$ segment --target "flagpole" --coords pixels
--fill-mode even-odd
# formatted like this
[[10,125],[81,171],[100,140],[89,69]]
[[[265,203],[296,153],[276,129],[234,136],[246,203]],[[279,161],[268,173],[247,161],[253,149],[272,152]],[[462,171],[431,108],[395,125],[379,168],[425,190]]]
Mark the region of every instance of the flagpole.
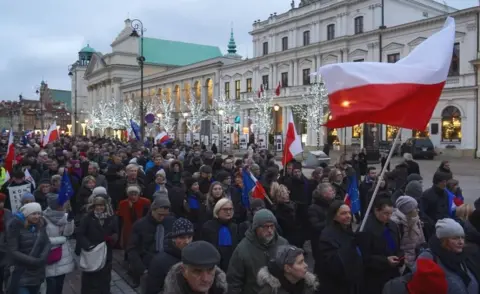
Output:
[[399,141],[400,135],[402,131],[402,128],[399,128],[387,158],[380,175],[377,179],[377,182],[372,197],[370,201],[367,209],[364,216],[363,217],[362,223],[360,227],[359,232],[362,232],[364,228],[369,215],[378,192],[381,182],[382,181],[385,174],[388,166],[390,162],[396,146],[397,145],[397,141]]

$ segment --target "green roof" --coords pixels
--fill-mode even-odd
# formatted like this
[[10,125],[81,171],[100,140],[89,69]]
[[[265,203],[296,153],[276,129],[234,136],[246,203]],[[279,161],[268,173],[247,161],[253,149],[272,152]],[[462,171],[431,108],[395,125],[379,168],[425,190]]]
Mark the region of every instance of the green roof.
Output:
[[55,101],[64,103],[66,106],[67,110],[71,111],[72,106],[71,95],[71,91],[51,89],[52,97],[53,100]]
[[94,53],[96,52],[95,49],[94,49],[87,44],[87,46],[86,46],[80,50],[80,53]]
[[166,65],[183,66],[187,65],[222,56],[221,50],[215,46],[204,45],[167,40],[150,38],[144,38],[144,49],[145,63],[149,63]]

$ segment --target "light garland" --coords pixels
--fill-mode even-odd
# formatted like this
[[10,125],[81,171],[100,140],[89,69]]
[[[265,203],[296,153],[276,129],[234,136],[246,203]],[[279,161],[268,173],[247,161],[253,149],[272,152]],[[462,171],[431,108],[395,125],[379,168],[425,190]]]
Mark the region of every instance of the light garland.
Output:
[[[267,94],[267,90],[265,90],[260,93],[260,97],[256,98],[250,98],[249,101],[252,102],[255,113],[251,118],[255,124],[258,130],[257,134],[263,134],[268,135],[272,127],[272,112],[273,102],[274,96]],[[265,86],[262,88],[265,89]]]

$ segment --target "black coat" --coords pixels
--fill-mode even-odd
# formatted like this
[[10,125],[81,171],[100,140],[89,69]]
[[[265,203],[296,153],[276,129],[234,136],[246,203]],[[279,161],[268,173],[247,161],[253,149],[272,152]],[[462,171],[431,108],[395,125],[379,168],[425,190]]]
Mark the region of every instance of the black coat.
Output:
[[[140,276],[148,267],[155,254],[158,253],[156,247],[156,237],[157,227],[160,223],[153,218],[150,211],[148,215],[136,221],[133,225],[128,248],[127,250],[128,260],[132,268],[132,270]],[[164,227],[164,243],[163,241],[164,248],[168,246],[167,240],[167,236],[172,230],[172,226],[175,219],[173,216],[166,216],[161,223]]]
[[[283,233],[283,237],[291,244],[301,248],[303,244],[304,239],[303,238],[304,234],[306,233],[302,227],[301,223],[301,219],[297,216],[297,206],[294,202],[290,201],[289,203],[280,203],[275,206],[273,211],[278,223],[281,228]],[[307,218],[306,214],[304,217]]]
[[[400,249],[400,240],[401,238],[399,230],[397,226],[394,222],[389,222],[385,225],[378,221],[374,214],[370,214],[367,221],[363,232],[358,233],[357,237],[360,250],[362,254],[364,265],[364,285],[365,293],[374,294],[381,294],[385,283],[391,279],[400,276],[399,267],[394,267],[390,265],[387,259],[388,256],[393,256],[402,257],[403,253]],[[388,248],[388,244],[384,236],[385,228],[388,228],[391,236],[395,243],[395,247],[393,251]]]
[[364,180],[364,181],[361,182],[359,189],[360,206],[361,210],[362,217],[364,217],[369,203],[369,192],[373,187],[374,181],[370,181],[368,182]]
[[181,261],[181,250],[172,244],[163,250],[165,251],[157,253],[151,262],[146,278],[145,287],[145,294],[156,294],[160,293],[163,289],[165,283],[165,279],[168,273],[173,266]]
[[316,273],[320,281],[320,288],[319,293],[352,294],[356,294],[361,293],[363,274],[363,269],[362,258],[357,249],[357,241],[353,232],[349,229],[342,228],[338,223],[331,223],[323,230],[319,240],[319,245],[318,250],[320,267],[316,268]]
[[[13,265],[19,276],[18,285],[19,287],[26,286],[40,286],[43,282],[45,278],[45,270],[47,259],[51,246],[48,236],[45,229],[45,224],[42,218],[39,224],[34,227],[30,226],[29,228],[25,228],[25,219],[19,215],[15,215],[9,223],[7,230],[7,251],[11,265]],[[15,271],[11,277],[16,276]]]
[[420,168],[418,163],[412,160],[413,161],[406,161],[407,167],[408,175],[416,173],[415,174],[421,175],[420,174]]
[[156,174],[160,169],[163,169],[162,166],[158,166],[154,165],[146,172],[145,177],[145,181],[144,181],[146,186],[148,186],[150,184],[155,182]]
[[319,239],[322,232],[327,224],[327,215],[330,204],[323,198],[318,199],[314,199],[314,203],[309,206],[308,211],[308,216],[310,224],[311,236],[311,246],[313,257],[315,261],[315,265],[321,266],[318,260],[319,256]]
[[225,224],[228,228],[231,234],[232,242],[231,246],[218,246],[219,233],[218,235],[220,229],[223,224],[219,219],[215,218],[206,222],[203,226],[202,231],[202,239],[210,243],[217,248],[221,256],[221,260],[219,266],[223,271],[227,270],[232,255],[239,242],[238,233],[238,229],[237,225],[232,221]]
[[446,191],[435,186],[434,186],[424,191],[422,196],[420,200],[419,207],[421,211],[420,216],[424,223],[425,237],[428,239],[435,231],[435,226],[436,222],[440,219],[446,218],[450,218],[450,210],[448,198]]

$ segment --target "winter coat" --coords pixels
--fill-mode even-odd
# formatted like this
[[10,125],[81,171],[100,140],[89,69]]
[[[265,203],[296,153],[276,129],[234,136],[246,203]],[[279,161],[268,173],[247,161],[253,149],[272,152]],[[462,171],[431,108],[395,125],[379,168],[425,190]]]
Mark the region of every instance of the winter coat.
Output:
[[416,162],[412,160],[413,161],[406,161],[407,168],[408,174],[408,175],[412,174],[416,174],[420,175],[420,171],[419,164]]
[[424,236],[428,239],[435,231],[435,226],[436,222],[440,219],[446,218],[450,218],[450,210],[448,196],[446,191],[435,186],[434,186],[424,191],[422,196],[420,200],[419,207],[421,211],[421,218],[424,223],[426,235]]
[[316,272],[320,281],[320,288],[319,293],[352,294],[356,294],[361,293],[361,289],[364,269],[361,255],[359,253],[356,237],[352,231],[344,228],[336,223],[330,223],[322,232],[320,238],[318,248],[318,261],[320,266],[315,268]]
[[[370,214],[367,221],[363,232],[359,233],[357,239],[362,254],[364,265],[364,277],[366,293],[373,294],[380,294],[386,282],[400,275],[399,268],[401,264],[396,267],[391,266],[388,261],[387,256],[393,256],[402,257],[403,253],[400,248],[400,235],[397,224],[391,221],[384,225],[378,221],[374,214]],[[395,248],[392,253],[388,246],[386,238],[384,236],[385,228],[387,228],[394,243]]]
[[44,218],[46,222],[46,231],[53,249],[57,247],[62,247],[62,252],[61,259],[57,262],[46,266],[46,277],[54,277],[62,275],[67,274],[73,271],[75,267],[75,262],[73,256],[73,251],[67,238],[71,236],[74,232],[75,226],[73,221],[67,221],[68,214],[65,213],[64,218],[59,222],[60,226],[56,224],[52,221],[44,214]]
[[176,247],[172,245],[166,248],[161,252],[157,253],[151,262],[146,278],[145,287],[145,292],[142,294],[156,294],[160,293],[163,289],[165,284],[165,279],[168,273],[173,266],[181,261],[181,250]]
[[241,241],[233,253],[230,262],[227,273],[227,279],[229,287],[229,294],[244,294],[257,293],[261,288],[257,283],[257,274],[260,269],[266,265],[271,256],[273,256],[277,247],[283,245],[287,245],[288,243],[285,239],[277,235],[274,238],[268,245],[262,244],[257,237],[255,231],[251,228],[246,234],[245,238]]
[[1,267],[5,266],[8,262],[7,251],[8,251],[7,244],[7,233],[6,231],[8,227],[10,221],[12,220],[13,216],[10,210],[6,209],[4,209],[3,224],[4,222],[4,229],[0,234],[0,267]]
[[383,289],[382,294],[410,294],[407,287],[408,282],[412,279],[412,275],[411,273],[406,275],[395,278],[391,280],[386,283]]
[[117,214],[122,225],[121,226],[120,244],[121,248],[126,249],[129,243],[130,236],[132,231],[132,227],[135,222],[143,217],[148,213],[151,203],[148,199],[143,197],[139,197],[137,202],[135,202],[131,208],[129,199],[127,199],[120,201],[118,209]]
[[362,217],[364,217],[369,203],[369,191],[373,188],[374,181],[368,179],[366,175],[364,179],[361,183],[359,189],[359,195],[361,211]]
[[308,216],[310,224],[311,234],[311,243],[312,253],[316,266],[318,263],[318,249],[319,239],[321,234],[323,230],[326,226],[327,218],[327,213],[330,205],[329,201],[328,203],[324,198],[314,199],[314,203],[310,205],[308,209]]
[[237,225],[232,221],[225,224],[228,228],[231,234],[232,242],[232,246],[222,246],[218,245],[219,237],[219,233],[220,229],[223,224],[219,219],[213,219],[206,222],[203,226],[201,235],[203,240],[208,242],[215,246],[219,252],[221,256],[221,260],[219,266],[222,270],[227,271],[229,263],[232,255],[239,242],[238,233],[238,229]]
[[287,203],[280,203],[274,206],[273,212],[277,220],[278,224],[282,229],[283,234],[282,236],[291,244],[301,248],[304,240],[303,237],[306,232],[302,227],[301,220],[297,212],[297,204],[291,201]]
[[[165,280],[165,285],[162,294],[193,294],[195,293],[191,290],[182,273],[182,263],[178,263],[171,268]],[[212,287],[208,293],[211,294],[226,294],[228,290],[229,284],[227,284],[225,273],[218,267],[215,267],[215,276],[214,281]]]
[[108,184],[107,180],[105,176],[101,174],[97,174],[95,178],[96,182],[96,187],[103,187],[108,190]]
[[43,282],[45,278],[45,269],[47,258],[51,248],[51,245],[45,228],[45,224],[43,219],[35,226],[25,227],[25,218],[22,214],[16,213],[10,223],[7,230],[7,237],[8,255],[10,259],[10,264],[14,266],[15,270],[21,272],[18,284],[20,287],[25,286],[40,286]]
[[164,247],[168,246],[167,241],[167,236],[172,230],[172,226],[175,219],[173,216],[166,216],[161,223],[160,223],[154,219],[151,212],[144,217],[136,221],[133,225],[128,248],[127,247],[128,260],[134,272],[140,275],[148,268],[151,261],[156,253],[158,253],[156,247],[156,238],[157,226],[161,224],[164,226]]
[[397,224],[400,234],[401,238],[400,243],[400,249],[404,252],[405,256],[405,264],[410,267],[412,267],[415,265],[416,255],[416,249],[422,244],[426,242],[423,232],[421,221],[418,217],[412,219],[410,225],[406,217],[399,209],[395,209],[390,220]]
[[[282,288],[281,281],[269,272],[267,266],[260,269],[257,275],[257,282],[261,289],[257,294],[293,294]],[[296,294],[315,294],[319,286],[318,280],[314,274],[307,272],[303,281],[303,291],[294,292]]]

